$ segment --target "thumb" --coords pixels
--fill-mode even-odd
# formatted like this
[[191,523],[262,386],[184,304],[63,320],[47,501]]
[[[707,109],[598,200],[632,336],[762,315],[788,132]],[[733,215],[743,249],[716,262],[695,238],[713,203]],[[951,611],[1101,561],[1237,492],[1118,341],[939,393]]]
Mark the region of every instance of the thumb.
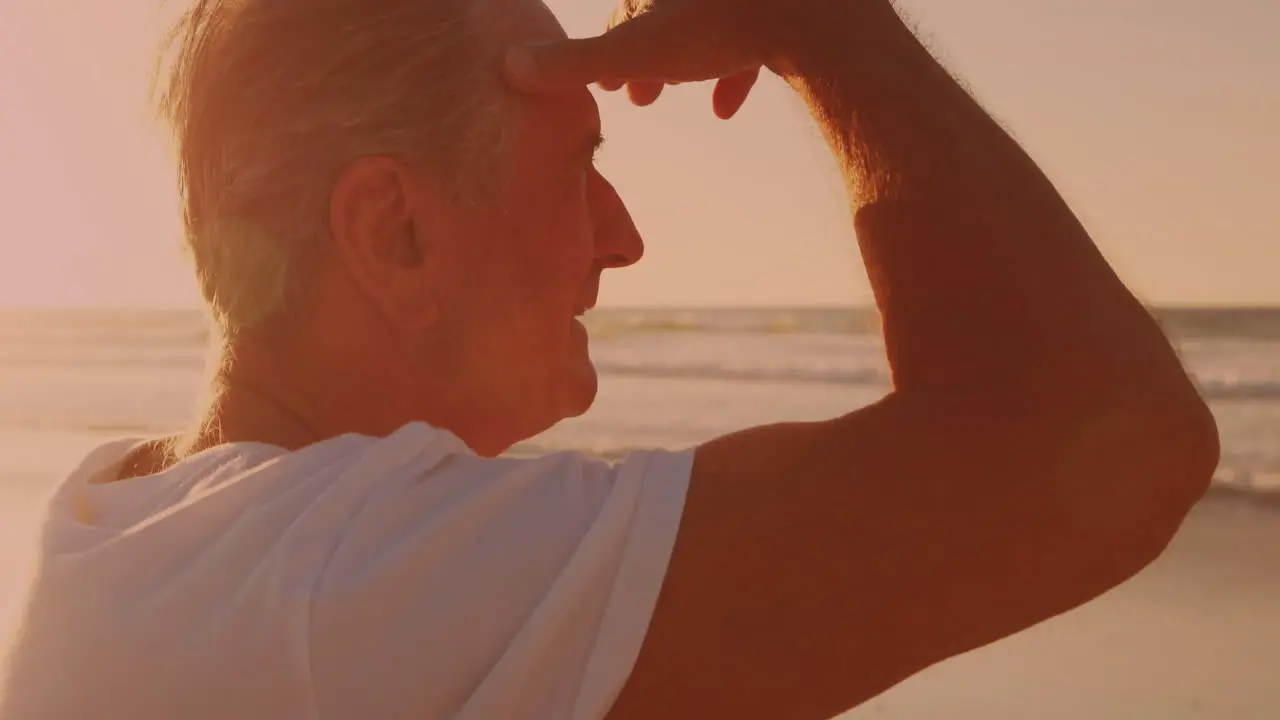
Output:
[[515,88],[531,92],[566,90],[606,80],[622,83],[635,81],[664,82],[688,79],[678,77],[681,64],[674,51],[674,31],[680,24],[670,11],[655,10],[628,20],[595,37],[562,40],[544,44],[516,46],[507,51],[504,71],[508,82]]

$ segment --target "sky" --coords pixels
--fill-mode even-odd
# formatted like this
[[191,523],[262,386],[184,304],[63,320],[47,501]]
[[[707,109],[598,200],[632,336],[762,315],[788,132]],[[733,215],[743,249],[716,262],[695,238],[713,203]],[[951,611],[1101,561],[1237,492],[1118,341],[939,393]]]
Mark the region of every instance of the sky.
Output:
[[[1037,160],[1070,203],[1121,276],[1142,299],[1161,305],[1280,305],[1280,46],[1280,3],[1275,0],[1025,0],[901,0],[929,45]],[[148,88],[159,41],[180,0],[0,0],[0,307],[67,306],[194,306],[200,301],[181,244],[172,156],[166,132],[148,106]],[[767,78],[735,119],[721,122],[710,113],[710,85],[671,88],[653,108],[634,108],[620,95],[599,93],[607,143],[599,165],[625,198],[648,246],[641,265],[606,275],[600,303],[607,306],[846,305],[870,302],[837,169],[801,103],[776,79]],[[571,36],[596,33],[612,9],[606,0],[548,0]]]

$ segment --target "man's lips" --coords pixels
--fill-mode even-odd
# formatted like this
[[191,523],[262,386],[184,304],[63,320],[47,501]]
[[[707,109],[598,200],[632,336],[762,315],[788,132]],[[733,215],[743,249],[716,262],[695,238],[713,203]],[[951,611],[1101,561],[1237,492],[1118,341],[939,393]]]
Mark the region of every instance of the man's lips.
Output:
[[587,312],[594,308],[598,301],[599,287],[599,277],[595,276],[589,283],[588,288],[588,292],[584,294],[583,301],[575,310],[575,315],[580,318]]

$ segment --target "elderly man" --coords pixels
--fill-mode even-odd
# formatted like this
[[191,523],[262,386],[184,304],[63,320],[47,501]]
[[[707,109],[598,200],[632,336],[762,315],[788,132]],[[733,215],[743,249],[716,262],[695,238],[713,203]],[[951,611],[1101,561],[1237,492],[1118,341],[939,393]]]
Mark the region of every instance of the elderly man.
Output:
[[[201,0],[185,20],[166,101],[179,141],[188,238],[205,295],[224,333],[225,350],[202,422],[181,438],[121,440],[93,452],[52,498],[0,716],[24,718],[831,718],[935,663],[999,639],[1085,602],[1132,576],[1160,554],[1209,482],[1218,454],[1215,424],[1157,325],[1121,284],[1040,170],[913,37],[888,0],[657,0],[627,4],[604,36],[570,41],[539,0]],[[496,457],[514,443],[589,408],[597,387],[579,315],[594,305],[602,272],[639,261],[643,246],[622,202],[591,162],[601,133],[592,82],[650,104],[665,84],[715,80],[714,111],[733,116],[763,69],[781,76],[807,104],[844,171],[859,241],[881,313],[895,388],[883,401],[829,421],[757,428],[684,451],[637,452],[614,467],[574,453],[524,460]]]

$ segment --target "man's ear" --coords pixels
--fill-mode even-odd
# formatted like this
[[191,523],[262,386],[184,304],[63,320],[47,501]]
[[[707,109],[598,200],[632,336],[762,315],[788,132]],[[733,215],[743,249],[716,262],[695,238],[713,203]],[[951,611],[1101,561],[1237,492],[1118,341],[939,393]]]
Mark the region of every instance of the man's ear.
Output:
[[415,219],[421,194],[418,180],[402,162],[388,157],[370,156],[356,159],[346,166],[335,183],[330,197],[329,212],[330,233],[339,257],[359,287],[396,326],[413,329],[432,325],[438,318],[436,271],[430,240]]

